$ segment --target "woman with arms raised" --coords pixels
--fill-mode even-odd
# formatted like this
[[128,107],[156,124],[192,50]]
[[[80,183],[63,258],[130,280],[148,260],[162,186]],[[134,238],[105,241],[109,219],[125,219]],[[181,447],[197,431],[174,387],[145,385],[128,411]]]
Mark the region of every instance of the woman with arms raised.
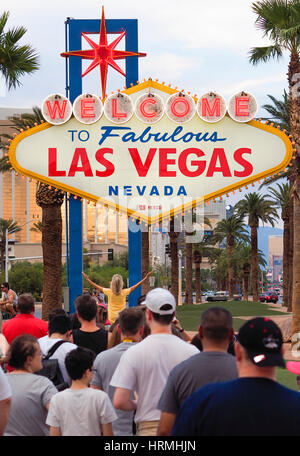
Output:
[[127,296],[149,278],[153,271],[149,271],[146,275],[141,281],[129,288],[123,289],[123,279],[121,275],[117,274],[113,275],[110,285],[110,288],[105,288],[91,281],[87,275],[83,271],[83,277],[91,284],[100,291],[101,291],[108,296],[108,319],[111,324],[116,320],[119,314],[126,306],[126,296]]

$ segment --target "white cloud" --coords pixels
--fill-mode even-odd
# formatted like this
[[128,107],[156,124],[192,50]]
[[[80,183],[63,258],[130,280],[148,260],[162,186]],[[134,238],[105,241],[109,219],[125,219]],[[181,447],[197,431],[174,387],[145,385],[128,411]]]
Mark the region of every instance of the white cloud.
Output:
[[180,84],[183,78],[184,73],[189,73],[192,71],[199,71],[199,67],[201,66],[201,59],[185,56],[179,54],[168,52],[156,53],[155,51],[151,56],[140,61],[140,79],[146,78],[147,79],[150,77],[154,78],[158,77],[160,81],[164,81],[173,85]]
[[248,79],[235,82],[224,87],[223,91],[224,95],[231,95],[241,90],[249,90],[253,89],[265,92],[267,87],[269,90],[269,85],[275,83],[280,83],[282,86],[286,81],[285,75],[283,73],[279,73],[265,77],[254,79]]

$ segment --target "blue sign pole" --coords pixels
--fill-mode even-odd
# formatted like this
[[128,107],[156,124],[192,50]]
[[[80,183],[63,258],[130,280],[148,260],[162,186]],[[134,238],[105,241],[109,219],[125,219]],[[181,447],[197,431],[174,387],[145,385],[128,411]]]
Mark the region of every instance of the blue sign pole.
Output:
[[[76,297],[82,293],[83,285],[83,279],[82,275],[83,265],[83,236],[82,213],[82,205],[81,200],[70,195],[69,202],[69,271],[70,303],[70,313],[75,312],[74,303]],[[141,280],[141,231],[132,231],[130,228],[131,224],[136,222],[129,219],[128,228],[129,260],[129,284],[130,286]],[[134,52],[138,52],[138,35],[137,20],[132,19],[130,20],[106,20],[106,27],[107,33],[120,33],[126,29],[125,42],[125,50]],[[100,20],[94,20],[68,19],[69,43],[69,51],[81,49],[81,33],[99,33],[100,27]],[[81,59],[74,57],[69,57],[69,98],[72,103],[82,92],[82,64]],[[131,57],[126,59],[126,86],[129,87],[137,82],[138,78],[138,57]],[[129,305],[137,305],[137,299],[141,293],[140,287],[130,295],[129,301]]]

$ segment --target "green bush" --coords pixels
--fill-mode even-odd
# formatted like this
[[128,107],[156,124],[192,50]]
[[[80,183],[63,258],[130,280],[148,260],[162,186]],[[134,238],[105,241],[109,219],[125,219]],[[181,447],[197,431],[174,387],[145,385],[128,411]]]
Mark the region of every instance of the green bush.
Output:
[[[37,301],[41,300],[43,277],[43,263],[29,263],[27,260],[22,262],[18,262],[13,264],[9,272],[9,283],[11,288],[19,295],[23,293],[31,293]],[[127,286],[128,270],[124,267],[109,264],[112,262],[107,262],[102,266],[90,264],[88,268],[84,267],[86,273],[92,281],[104,287],[109,287],[111,279],[114,274],[120,274],[123,278],[125,289]],[[65,263],[62,267],[62,287],[67,286],[67,268]],[[94,287],[84,280],[84,287],[92,290]],[[0,279],[3,283],[5,279],[5,274],[3,270],[0,275]],[[124,254],[123,262],[126,266],[126,257]]]
[[[23,262],[18,262],[12,265],[11,269],[9,272],[9,282],[10,286],[18,295],[24,293],[31,293],[36,299],[40,298],[42,291],[43,269],[43,263],[30,263],[25,261]],[[1,280],[4,281],[4,272],[1,275]]]
[[[115,274],[120,274],[123,278],[124,284],[124,288],[127,288],[128,270],[122,267],[114,266],[112,267],[108,262],[102,266],[96,265],[91,265],[89,269],[85,270],[85,272],[91,280],[102,287],[109,288],[112,277]],[[94,287],[85,280],[84,281],[84,288],[89,288],[91,291]]]

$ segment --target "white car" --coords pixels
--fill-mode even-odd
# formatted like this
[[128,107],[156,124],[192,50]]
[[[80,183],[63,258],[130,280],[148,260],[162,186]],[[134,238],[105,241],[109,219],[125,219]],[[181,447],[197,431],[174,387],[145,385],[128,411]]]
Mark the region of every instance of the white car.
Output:
[[208,295],[207,297],[207,301],[226,301],[228,300],[228,296],[227,292],[223,291],[218,291],[211,295]]

